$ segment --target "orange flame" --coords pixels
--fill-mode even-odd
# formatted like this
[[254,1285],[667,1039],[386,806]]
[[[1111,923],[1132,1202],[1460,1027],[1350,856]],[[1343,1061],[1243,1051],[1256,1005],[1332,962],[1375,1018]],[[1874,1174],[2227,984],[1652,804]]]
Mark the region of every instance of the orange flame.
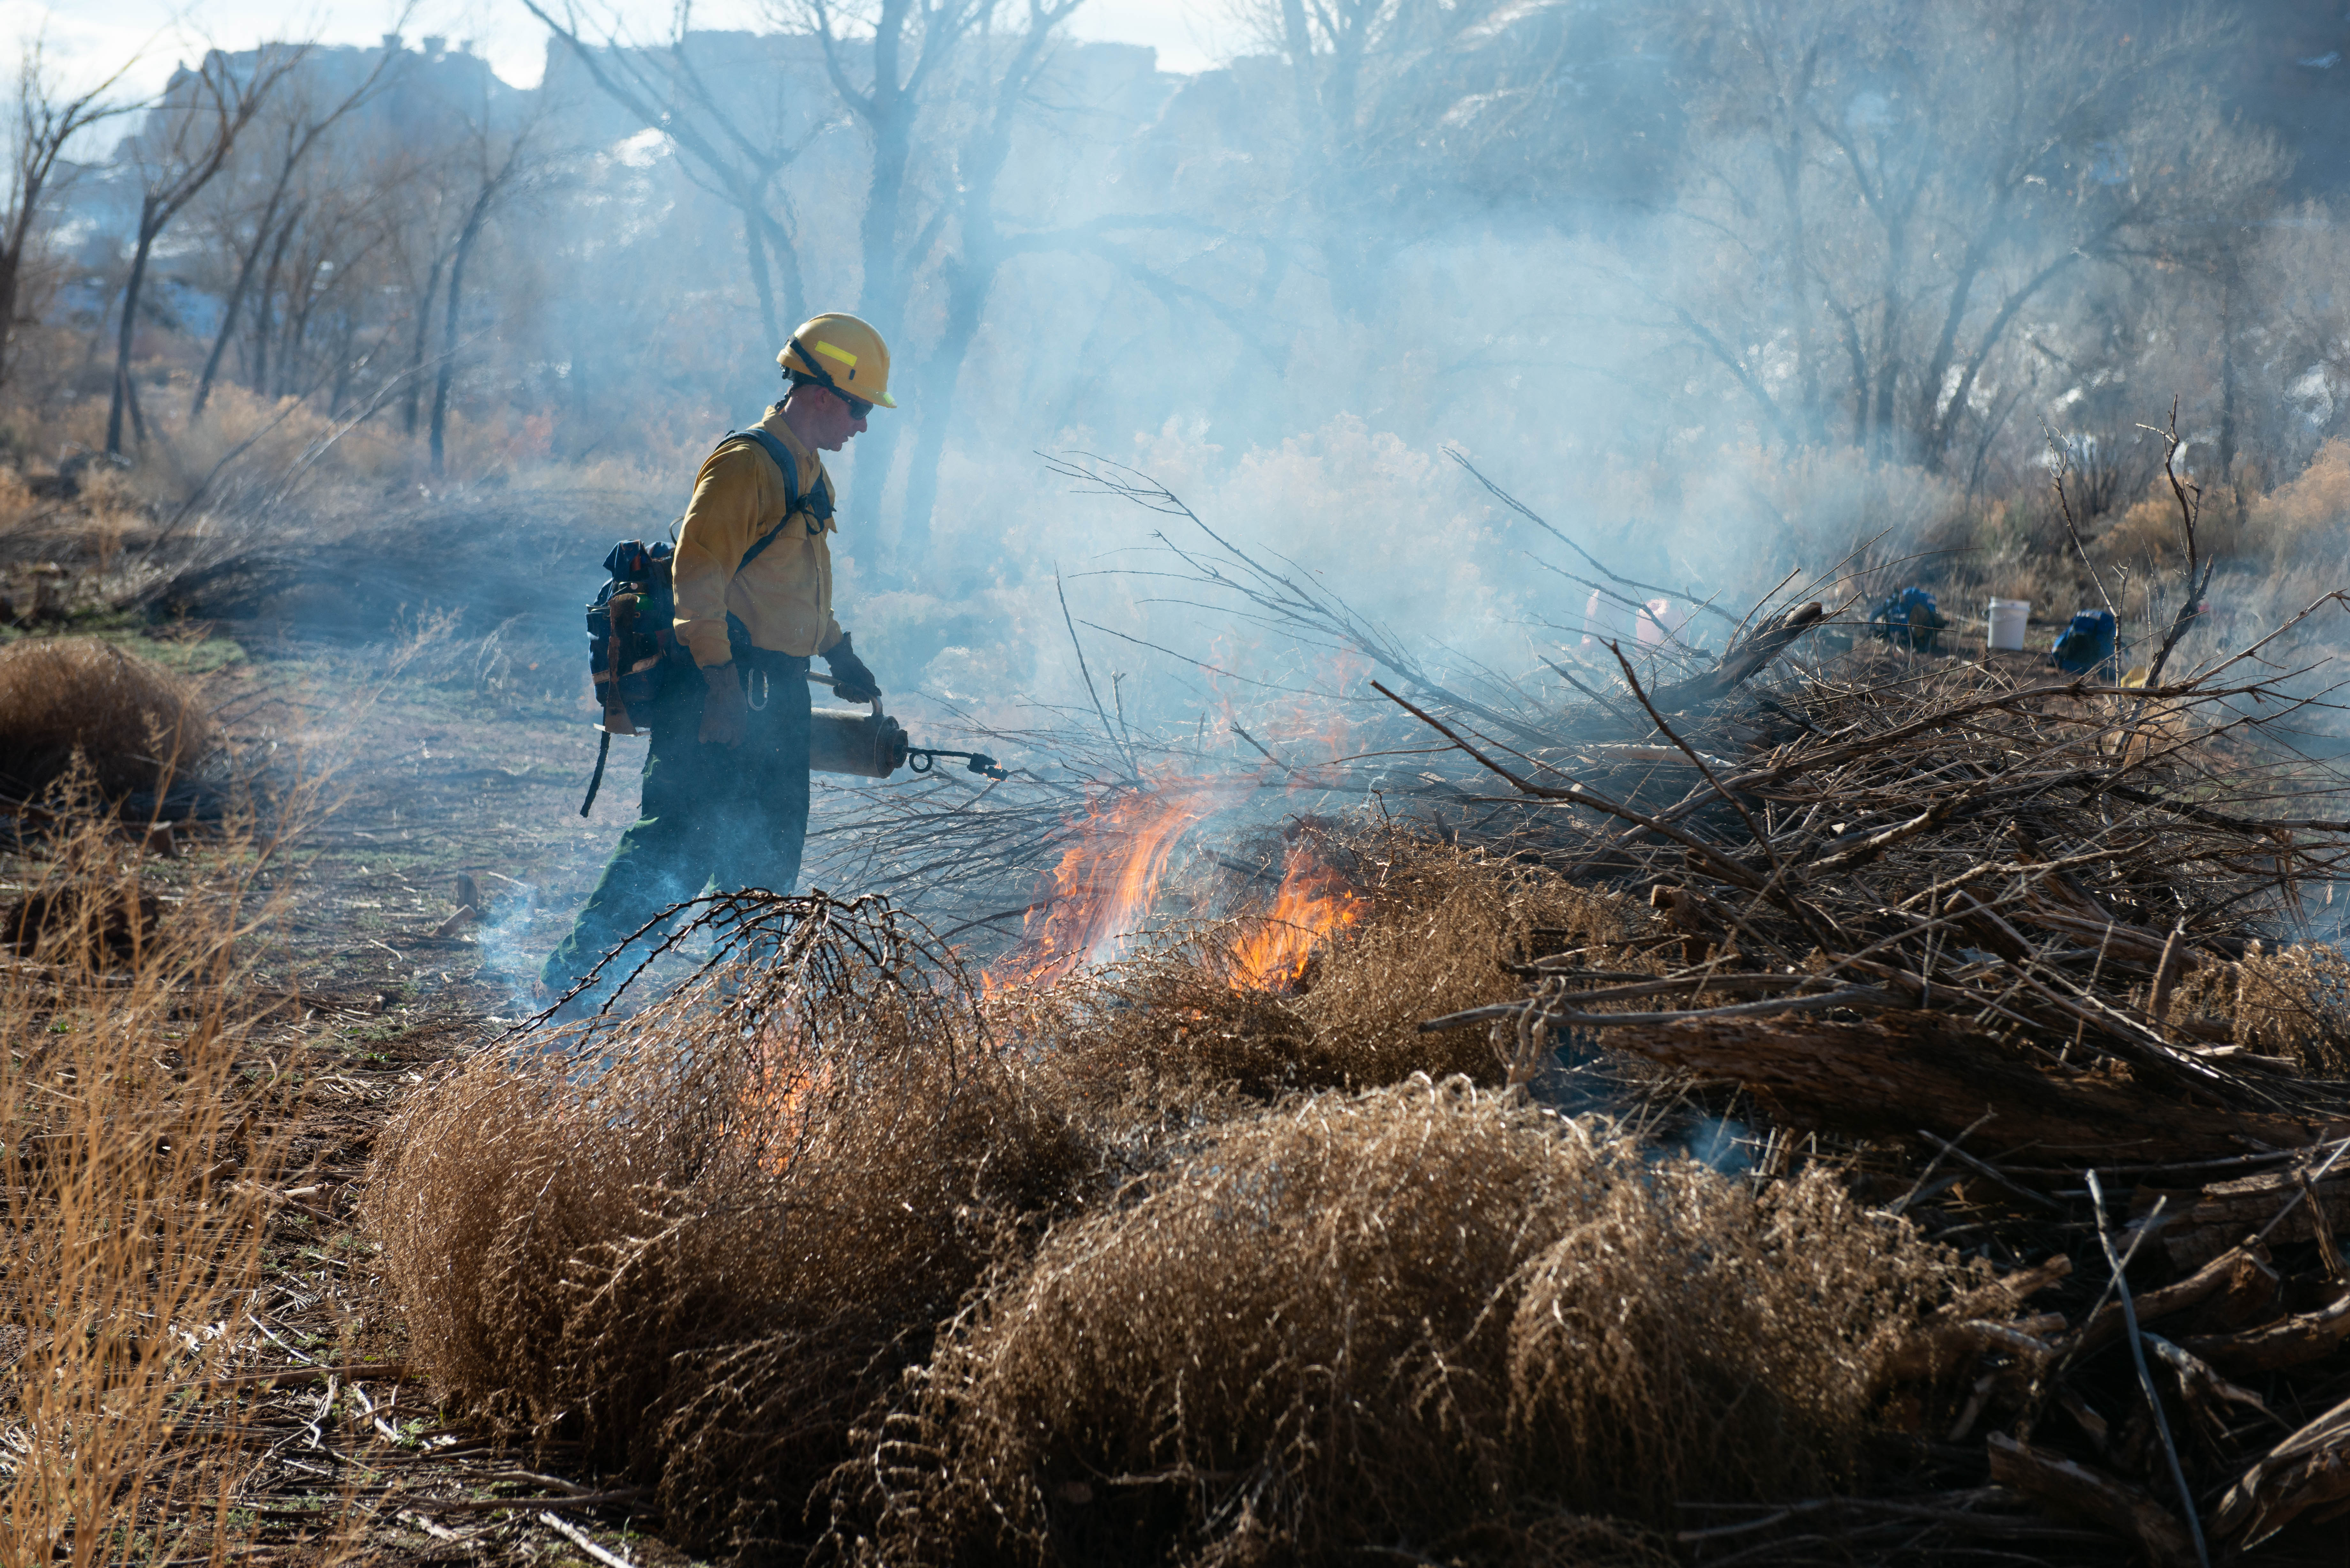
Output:
[[[1186,778],[1168,781],[1148,794],[1134,794],[1090,812],[1053,873],[1053,893],[1026,918],[1021,946],[982,975],[983,992],[993,996],[1012,986],[1048,986],[1083,966],[1113,961],[1151,913],[1175,849],[1191,827],[1254,791],[1257,780],[1208,781]],[[1283,990],[1296,984],[1315,945],[1359,922],[1367,906],[1344,877],[1300,841],[1287,851],[1284,877],[1271,908],[1253,919],[1231,954],[1227,976],[1236,988]]]
[[[1320,763],[1351,750],[1355,727],[1344,710],[1303,693],[1287,710],[1261,719],[1270,745],[1241,727],[1229,697],[1223,701],[1223,727],[1264,756],[1265,766],[1223,777],[1161,776],[1149,788],[1089,806],[1051,876],[1051,893],[1026,915],[1019,946],[980,976],[983,994],[991,997],[1010,987],[1046,987],[1083,966],[1113,961],[1152,914],[1177,846],[1196,825],[1281,781],[1290,792],[1330,786]],[[1361,909],[1342,877],[1301,849],[1293,848],[1274,906],[1245,940],[1231,971],[1233,984],[1274,989],[1295,983],[1315,942],[1358,919]],[[1364,661],[1341,659],[1335,675],[1341,689],[1358,683],[1369,668]]]
[[755,1044],[753,1068],[739,1092],[739,1135],[756,1146],[755,1164],[770,1174],[785,1174],[791,1164],[795,1149],[812,1127],[819,1098],[829,1089],[833,1069],[828,1062],[811,1065],[797,1051],[797,1030],[787,1030],[780,1041],[771,1038]]
[[1149,916],[1171,853],[1188,829],[1225,804],[1232,786],[1196,779],[1170,779],[1149,792],[1126,795],[1108,807],[1092,809],[1053,874],[1054,894],[1024,921],[1020,949],[983,979],[989,992],[1005,984],[1046,985],[1083,965],[1115,959],[1126,939]]
[[1288,853],[1284,879],[1271,910],[1232,950],[1232,977],[1235,984],[1263,990],[1285,989],[1298,982],[1315,946],[1359,922],[1366,906],[1342,876],[1299,844]]

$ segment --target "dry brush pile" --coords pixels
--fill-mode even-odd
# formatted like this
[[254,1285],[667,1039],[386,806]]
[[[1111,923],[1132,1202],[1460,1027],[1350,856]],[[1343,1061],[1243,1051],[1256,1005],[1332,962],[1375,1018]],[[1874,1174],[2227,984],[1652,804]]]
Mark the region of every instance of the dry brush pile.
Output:
[[[1634,898],[1650,917],[1639,939],[1532,959],[1521,998],[1429,1020],[1431,1030],[1482,1023],[1522,1076],[1560,1045],[1713,1085],[1712,1098],[1772,1129],[1764,1168],[1835,1150],[1861,1193],[2044,1290],[2038,1318],[1960,1329],[1971,1392],[1927,1470],[1947,1486],[1931,1530],[1952,1539],[2002,1533],[2001,1510],[2026,1499],[2167,1563],[2247,1547],[2350,1503],[2350,1270],[2335,1241],[2350,1220],[2350,994],[2340,953],[2320,939],[2350,836],[2338,772],[2323,762],[2324,692],[2256,651],[2130,688],[2030,664],[1928,658],[1866,647],[1772,690],[1707,690],[1702,676],[1653,696],[1625,665],[1614,693],[1574,712],[1516,718],[1396,698],[1482,772],[1521,852]],[[1687,1534],[1698,1554],[1799,1554],[1818,1542],[1781,1513]],[[1823,1503],[1803,1523],[1833,1525],[1846,1548],[1923,1529],[1920,1520]]]
[[473,1058],[421,1094],[381,1144],[369,1206],[417,1360],[472,1408],[568,1438],[650,1487],[671,1537],[704,1552],[882,1562],[1319,1561],[1372,1549],[1488,1563],[1658,1560],[1677,1504],[1863,1484],[1886,1410],[1940,1406],[1948,1366],[1925,1346],[1949,1317],[2004,1319],[2017,1309],[1989,1272],[1855,1204],[1825,1168],[1762,1189],[1659,1150],[1619,1120],[1559,1116],[1512,1088],[1481,1030],[1420,1033],[1428,1012],[1512,996],[1510,962],[1565,941],[1622,942],[1631,905],[1391,825],[1329,844],[1381,898],[1286,992],[1235,987],[1227,961],[1248,922],[1225,922],[1108,971],[982,998],[954,958],[883,901],[747,896],[699,905],[671,945],[709,933],[717,950],[694,979],[630,1013],[630,996],[557,1043],[524,1033]]

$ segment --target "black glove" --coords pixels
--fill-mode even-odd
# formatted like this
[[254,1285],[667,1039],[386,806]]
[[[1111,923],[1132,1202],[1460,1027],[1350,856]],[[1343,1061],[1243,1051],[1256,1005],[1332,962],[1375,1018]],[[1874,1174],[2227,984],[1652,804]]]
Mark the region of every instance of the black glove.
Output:
[[849,634],[844,633],[837,644],[824,656],[835,679],[835,693],[841,700],[851,702],[868,702],[879,697],[880,689],[873,674],[853,649]]

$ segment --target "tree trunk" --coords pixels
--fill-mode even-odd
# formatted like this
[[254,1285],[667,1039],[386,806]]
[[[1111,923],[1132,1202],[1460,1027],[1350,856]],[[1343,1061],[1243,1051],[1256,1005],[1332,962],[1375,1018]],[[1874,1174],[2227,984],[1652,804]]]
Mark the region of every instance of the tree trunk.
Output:
[[743,236],[747,265],[766,336],[766,341],[780,350],[784,343],[785,330],[778,322],[770,268],[758,221],[746,210],[743,214]]
[[19,146],[17,207],[0,253],[0,384],[5,386],[25,260],[37,219],[49,159],[62,150],[62,139]]
[[[903,312],[895,250],[902,206],[906,171],[910,158],[911,102],[901,98],[874,123],[874,161],[868,203],[861,223],[864,268],[858,310],[887,339],[899,336]],[[894,463],[899,430],[897,421],[877,421],[858,443],[856,485],[864,515],[870,521],[879,517],[882,496]],[[901,570],[909,564],[903,540],[890,554]]]
[[2235,332],[2236,275],[2232,255],[2223,260],[2220,317],[2221,347],[2221,397],[2217,454],[2220,478],[2235,489],[2239,504],[2238,522],[2241,514],[2241,488],[2235,473],[2238,447],[2238,375],[2234,346]]
[[126,410],[133,395],[130,386],[130,367],[139,300],[152,244],[160,225],[154,222],[154,203],[151,199],[143,202],[132,266],[123,293],[117,356],[105,450],[109,455],[119,456],[122,454],[122,433]]
[[1885,289],[1881,302],[1877,361],[1872,371],[1874,407],[1869,418],[1868,455],[1872,463],[1885,462],[1890,456],[1898,410],[1897,396],[1899,369],[1899,332],[1903,317],[1898,281],[1906,269],[1906,248],[1896,244],[1888,258]]
[[11,346],[18,288],[20,250],[12,249],[0,254],[0,386],[5,386],[9,349]]
[[29,231],[29,223],[21,222],[8,236],[5,248],[0,248],[0,386],[5,386],[9,350],[12,345],[22,261]]
[[336,351],[336,373],[330,391],[327,416],[329,421],[338,418],[348,394],[350,376],[353,369],[352,352],[357,328],[351,312],[347,310],[342,316],[342,329],[338,337]]
[[931,545],[931,525],[938,491],[939,469],[953,412],[961,371],[982,321],[999,265],[993,257],[959,265],[950,286],[947,318],[942,337],[925,375],[901,514],[900,549],[911,559],[929,556]]
[[143,450],[147,436],[142,410],[134,377],[125,377],[124,388],[134,442]]
[[443,323],[443,352],[436,375],[429,436],[431,473],[437,481],[445,472],[444,438],[446,415],[457,344],[464,270],[471,250],[478,235],[494,188],[485,183],[476,199],[453,253]]
[[266,399],[270,357],[271,309],[276,295],[276,284],[285,252],[300,214],[297,211],[280,227],[265,272],[254,325],[255,353],[249,384],[256,394]]
[[279,352],[279,388],[281,396],[293,393],[299,385],[296,367],[298,354],[307,342],[307,324],[320,296],[317,285],[317,275],[314,270],[305,277],[298,307],[289,319]]
[[224,352],[235,329],[242,305],[268,234],[274,223],[282,190],[282,182],[257,223],[254,242],[241,260],[240,268],[224,306],[223,318],[200,378],[189,413],[191,425],[202,416],[219,369]]
[[940,465],[953,411],[961,371],[980,327],[1004,254],[993,208],[993,192],[1010,151],[1014,115],[1033,79],[1050,29],[1033,26],[1021,48],[1006,67],[995,109],[983,134],[973,138],[962,161],[962,197],[958,216],[962,254],[949,270],[946,316],[941,340],[927,367],[903,504],[900,535],[908,557],[929,556]]
[[419,421],[421,378],[432,305],[438,295],[441,271],[446,256],[436,247],[425,286],[420,293],[404,394],[403,435],[411,438],[416,434]]
[[1784,270],[1794,327],[1797,394],[1802,405],[1799,427],[1809,440],[1819,440],[1825,434],[1820,399],[1820,379],[1814,342],[1808,287],[1807,241],[1803,212],[1800,152],[1792,143],[1775,153],[1786,212]]
[[[808,315],[804,278],[795,246],[788,231],[780,223],[762,213],[765,249],[780,275],[782,316],[795,327]],[[778,351],[782,347],[782,330],[777,331],[775,346]]]
[[1859,1023],[1822,1023],[1810,1018],[1711,1019],[1601,1029],[1598,1048],[1612,1054],[1631,1054],[1694,1076],[1738,1083],[1783,1125],[1875,1139],[1911,1137],[1921,1127],[1947,1138],[1960,1136],[1986,1111],[1996,1110],[1994,1135],[2005,1145],[2044,1144],[2077,1159],[2180,1160],[2238,1153],[2253,1139],[2273,1147],[2308,1143],[2309,1126],[2288,1116],[2216,1109],[2173,1100],[2139,1080],[2066,1077],[2046,1069],[2026,1054],[1947,1014],[1889,1011]]
[[860,292],[860,311],[886,338],[899,329],[901,312],[895,250],[902,207],[905,177],[910,153],[910,103],[901,101],[893,111],[887,111],[874,122],[873,165],[867,208],[860,223],[864,271]]

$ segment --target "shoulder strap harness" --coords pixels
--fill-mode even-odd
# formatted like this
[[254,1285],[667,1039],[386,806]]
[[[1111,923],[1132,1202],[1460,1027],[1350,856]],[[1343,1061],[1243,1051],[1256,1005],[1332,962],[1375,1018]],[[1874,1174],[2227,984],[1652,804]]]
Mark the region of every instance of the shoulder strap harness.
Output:
[[[806,514],[809,536],[820,535],[836,511],[830,495],[820,483],[812,494],[803,497],[799,489],[797,461],[785,445],[771,432],[755,427],[743,431],[731,432],[720,444],[720,450],[735,439],[748,439],[757,443],[773,460],[783,476],[786,495],[784,514],[775,526],[752,544],[739,560],[735,569],[738,574],[784,533],[795,511]],[[749,628],[730,610],[726,618],[730,649],[746,649],[752,646]]]
[[735,567],[738,573],[778,537],[795,512],[805,512],[808,516],[807,531],[811,536],[820,535],[834,514],[833,501],[822,485],[805,498],[800,493],[796,458],[778,438],[767,431],[755,427],[743,431],[729,433],[726,441],[744,437],[757,443],[775,463],[783,477],[786,493],[784,514],[777,525],[751,545]]

